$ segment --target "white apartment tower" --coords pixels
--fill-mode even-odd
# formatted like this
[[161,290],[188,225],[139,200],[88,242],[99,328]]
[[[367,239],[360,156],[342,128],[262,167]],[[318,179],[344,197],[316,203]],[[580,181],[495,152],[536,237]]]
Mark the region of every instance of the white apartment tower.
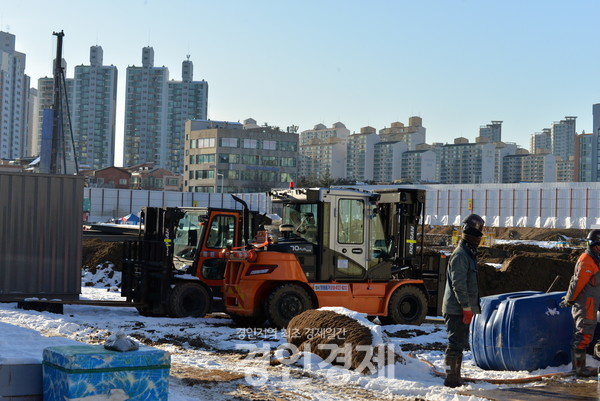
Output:
[[101,46],[91,46],[90,51],[90,66],[81,65],[75,67],[74,89],[74,95],[72,103],[72,117],[74,140],[79,164],[82,169],[100,169],[114,165],[117,83],[117,66],[103,65],[103,51]]
[[575,182],[575,160],[574,156],[570,156],[569,160],[564,160],[560,157],[556,157],[556,182]]
[[494,183],[495,161],[495,145],[491,143],[486,139],[482,140],[478,137],[478,142],[474,143],[469,143],[467,139],[462,137],[454,139],[454,144],[448,144],[443,146],[440,150],[440,182],[443,184],[475,184]]
[[410,151],[417,149],[417,146],[426,142],[426,129],[422,125],[422,118],[420,117],[414,116],[409,118],[409,123],[407,127],[402,122],[393,122],[389,128],[384,128],[379,131],[381,141],[397,141],[406,143]]
[[38,149],[37,139],[38,127],[38,119],[39,105],[38,90],[35,88],[29,88],[29,101],[28,124],[28,131],[27,135],[28,139],[28,145],[27,152],[28,156],[35,156],[39,154],[35,151]]
[[530,154],[526,149],[518,149],[517,153],[512,155],[508,155],[504,157],[503,166],[503,178],[502,183],[539,182],[552,182],[556,181],[556,157],[549,153]]
[[0,31],[0,158],[12,159],[22,157],[30,153],[28,149],[28,130],[29,98],[30,78],[25,73],[26,55],[15,50],[15,35]]
[[436,182],[436,155],[434,151],[430,149],[421,149],[417,150],[404,152],[402,155],[402,161],[401,176],[403,182],[419,183],[432,182]]
[[545,128],[540,132],[532,134],[530,142],[530,153],[534,154],[547,153],[552,153],[552,143],[551,128]]
[[144,47],[142,51],[142,66],[131,66],[126,69],[126,93],[124,139],[124,152],[123,165],[127,167],[152,161],[156,167],[166,168],[169,155],[169,150],[167,138],[167,108],[168,104],[167,85],[169,72],[167,67],[154,67],[154,51],[152,47]]
[[382,184],[392,184],[393,182],[402,178],[402,157],[404,152],[408,151],[408,144],[403,141],[382,141],[375,144],[374,167],[374,182]]
[[501,136],[502,121],[492,121],[491,123],[480,127],[479,132],[479,136],[489,138],[491,142],[495,143],[496,142],[501,142],[502,134]]
[[316,178],[330,177],[334,179],[339,178],[346,178],[347,146],[347,141],[350,132],[342,122],[338,122],[329,128],[322,124],[318,124],[311,130],[306,130],[300,133],[299,142],[300,163],[299,176],[309,178],[309,177]]
[[512,155],[516,154],[518,150],[518,146],[514,143],[494,142],[495,148],[495,163],[494,182],[499,183],[503,183],[503,172],[504,174],[503,165],[503,161],[506,156]]
[[574,156],[574,151],[576,132],[576,117],[572,116],[567,116],[565,119],[558,122],[554,122],[551,127],[552,150],[552,154],[562,158],[562,160],[569,160],[569,157]]
[[182,174],[184,165],[185,125],[185,120],[207,120],[207,114],[208,84],[205,80],[199,81],[193,81],[193,62],[188,59],[182,62],[182,81],[168,81],[168,88],[167,132],[167,140],[169,155],[166,161],[166,169],[177,174]]
[[375,128],[369,126],[361,128],[360,132],[351,134],[348,138],[347,147],[347,170],[346,177],[350,180],[360,181],[362,182],[374,180],[374,164],[375,146],[379,141],[379,137],[376,132]]

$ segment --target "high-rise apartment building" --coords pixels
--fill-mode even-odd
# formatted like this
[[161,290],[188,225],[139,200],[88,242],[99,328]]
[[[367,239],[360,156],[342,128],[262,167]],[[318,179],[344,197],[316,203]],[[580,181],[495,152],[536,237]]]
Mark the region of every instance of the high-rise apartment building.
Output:
[[462,137],[455,139],[453,144],[446,144],[440,150],[439,161],[440,159],[440,182],[444,184],[475,184],[494,183],[495,159],[495,145],[489,142],[487,138],[475,143],[469,143],[467,139]]
[[500,166],[503,171],[502,174],[502,183],[518,183],[523,181],[523,161],[525,157],[529,155],[528,151],[524,149],[520,149],[514,154],[505,156]]
[[495,148],[495,163],[494,182],[499,183],[503,183],[503,161],[505,156],[517,154],[518,146],[514,143],[494,142]]
[[125,167],[131,166],[147,162],[153,162],[156,167],[166,168],[169,152],[167,137],[167,109],[168,105],[167,86],[169,74],[167,67],[154,67],[154,51],[152,47],[144,47],[142,51],[142,66],[129,66],[126,71],[126,93],[124,139],[124,154],[123,163]]
[[567,160],[563,160],[559,157],[556,157],[556,182],[575,182],[575,159],[573,155]]
[[39,148],[37,143],[38,135],[38,119],[39,105],[38,90],[35,88],[29,88],[29,99],[28,122],[28,131],[27,135],[28,139],[27,144],[28,142],[27,152],[29,156],[36,156],[39,154],[35,151]]
[[409,125],[407,126],[400,122],[393,122],[390,127],[381,129],[379,132],[381,141],[397,141],[406,143],[408,147],[408,150],[416,150],[417,146],[426,142],[426,129],[422,125],[422,118],[414,116],[409,118]]
[[421,149],[419,150],[409,151],[402,153],[402,158],[401,177],[403,182],[418,183],[431,183],[436,181],[436,155],[434,151],[430,149]]
[[183,156],[185,137],[185,121],[194,118],[207,119],[207,100],[208,84],[204,81],[193,81],[193,64],[189,59],[183,62],[182,71],[183,81],[169,81],[169,72],[167,67],[154,67],[154,51],[152,47],[144,47],[142,51],[142,67],[127,67],[125,118],[124,166],[129,166],[152,161],[155,166],[164,168],[178,174],[182,174],[184,163]]
[[338,122],[329,128],[322,124],[318,124],[311,130],[301,131],[299,139],[299,147],[300,159],[299,176],[309,178],[318,178],[329,177],[334,179],[339,178],[346,178],[347,148],[347,140],[350,132],[343,123]]
[[591,153],[592,163],[591,178],[592,182],[596,182],[600,181],[600,102],[592,106],[593,119],[592,142],[592,149]]
[[30,78],[25,73],[26,55],[15,50],[15,35],[0,31],[0,150],[0,158],[13,159],[23,157],[31,153],[28,149],[28,123]]
[[575,143],[574,172],[574,181],[579,182],[593,182],[592,178],[594,166],[592,155],[592,147],[594,136],[593,134],[587,134],[583,133],[576,136]]
[[186,138],[185,143],[184,190],[190,192],[219,192],[224,193],[247,192],[262,192],[274,188],[285,188],[297,179],[298,151],[298,135],[294,132],[283,132],[278,127],[258,126],[254,119],[246,119],[244,124],[209,120],[188,120],[185,126]]
[[188,55],[188,60],[183,61],[182,66],[182,81],[168,81],[168,88],[167,132],[167,141],[169,154],[166,163],[166,169],[178,174],[183,174],[184,161],[183,157],[185,141],[185,120],[207,120],[207,114],[208,84],[206,81],[193,81],[193,64]]
[[73,90],[74,94],[71,104],[74,140],[79,166],[83,169],[100,169],[114,165],[114,159],[116,120],[117,79],[117,66],[103,65],[103,51],[101,46],[91,46],[90,51],[90,65],[84,65],[76,66]]
[[368,126],[361,128],[360,133],[353,133],[348,137],[347,148],[347,169],[346,178],[350,180],[364,182],[373,180],[375,146],[379,141],[379,137],[376,132],[375,128]]
[[548,153],[552,153],[552,145],[551,128],[545,128],[540,132],[532,134],[530,141],[530,154]]
[[489,138],[491,142],[501,142],[502,140],[501,130],[502,126],[502,121],[492,121],[491,123],[480,127],[479,132],[479,136],[482,137]]
[[552,153],[556,156],[560,157],[565,161],[569,160],[569,157],[574,156],[574,150],[576,131],[576,117],[572,116],[567,116],[565,119],[558,122],[554,122],[551,127]]
[[387,184],[391,184],[402,178],[402,156],[404,152],[408,151],[408,144],[403,141],[383,141],[375,144],[374,167],[374,180],[376,183]]
[[503,183],[538,182],[552,182],[556,181],[556,158],[554,155],[547,153],[531,154],[524,149],[519,149],[517,153],[513,155],[509,155],[504,158],[503,167]]

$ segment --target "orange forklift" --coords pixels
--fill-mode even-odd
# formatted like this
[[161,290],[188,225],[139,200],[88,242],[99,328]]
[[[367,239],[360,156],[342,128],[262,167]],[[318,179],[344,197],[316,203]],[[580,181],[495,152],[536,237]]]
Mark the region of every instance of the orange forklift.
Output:
[[226,262],[224,250],[228,247],[237,247],[242,245],[243,234],[242,229],[243,223],[251,230],[255,231],[272,221],[266,215],[249,210],[244,201],[232,195],[235,200],[241,204],[240,209],[160,207],[148,207],[143,209],[141,215],[143,226],[138,240],[124,242],[123,272],[121,294],[130,303],[134,304],[141,314],[150,316],[201,317],[210,312],[224,310],[221,292]]
[[[429,296],[421,269],[422,243],[417,242],[419,226],[423,229],[425,202],[425,190],[400,188],[372,191],[353,189],[320,188],[300,189],[271,190],[270,195],[273,207],[283,219],[278,234],[271,234],[267,245],[257,248],[246,247],[243,251],[229,250],[223,290],[226,310],[239,323],[250,325],[262,324],[267,320],[275,327],[285,327],[293,317],[308,309],[337,306],[379,317],[383,324],[421,324],[427,315]],[[252,241],[246,237],[245,244]]]

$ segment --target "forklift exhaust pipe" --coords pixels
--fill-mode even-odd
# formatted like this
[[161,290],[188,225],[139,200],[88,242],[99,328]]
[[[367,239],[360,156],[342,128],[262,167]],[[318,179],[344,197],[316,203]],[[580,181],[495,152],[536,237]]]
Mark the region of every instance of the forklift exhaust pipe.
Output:
[[231,193],[232,198],[243,206],[243,238],[247,247],[248,247],[250,243],[249,238],[249,208],[246,202],[242,199],[232,194]]

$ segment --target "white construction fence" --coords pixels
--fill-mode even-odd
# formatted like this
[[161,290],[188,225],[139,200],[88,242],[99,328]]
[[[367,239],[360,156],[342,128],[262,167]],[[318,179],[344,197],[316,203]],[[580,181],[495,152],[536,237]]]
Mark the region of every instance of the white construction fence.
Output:
[[[87,204],[87,221],[92,222],[105,222],[111,219],[115,219],[133,213],[138,215],[142,208],[147,206],[162,207],[209,207],[233,209],[242,209],[241,205],[233,199],[231,194],[160,191],[117,189],[93,188],[84,188],[84,210]],[[244,193],[236,195],[247,203],[250,209],[262,212],[270,212],[271,204],[265,193]]]
[[[469,214],[476,213],[482,216],[489,227],[577,228],[588,229],[600,224],[600,183],[533,183],[527,184],[439,185],[400,185],[407,188],[418,188],[426,190],[426,225],[460,225],[460,221]],[[180,192],[86,188],[84,192],[84,198],[89,200],[89,221],[104,221],[140,211],[145,206],[193,206],[235,208],[239,210],[240,206],[229,194]],[[271,202],[263,192],[252,194],[235,194],[246,202],[251,209],[271,213]],[[393,186],[365,186],[360,188],[366,189],[394,187]]]

